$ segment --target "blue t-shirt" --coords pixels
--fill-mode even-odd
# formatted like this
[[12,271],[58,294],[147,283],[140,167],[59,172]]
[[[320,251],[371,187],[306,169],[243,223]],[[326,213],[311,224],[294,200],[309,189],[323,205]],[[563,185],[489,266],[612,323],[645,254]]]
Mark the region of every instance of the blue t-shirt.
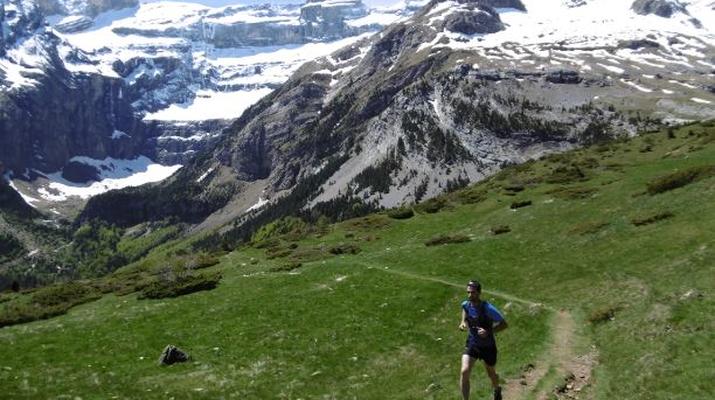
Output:
[[[483,310],[491,324],[504,322],[504,318],[500,312],[491,304],[483,300],[481,305],[475,305],[468,300],[462,301],[462,309],[467,313],[467,320],[469,327],[469,336],[468,341],[478,346],[495,346],[495,341],[492,329],[493,326],[482,326],[487,319],[483,318],[480,318],[480,311]],[[477,332],[477,326],[487,329],[489,333],[486,338],[480,337]]]

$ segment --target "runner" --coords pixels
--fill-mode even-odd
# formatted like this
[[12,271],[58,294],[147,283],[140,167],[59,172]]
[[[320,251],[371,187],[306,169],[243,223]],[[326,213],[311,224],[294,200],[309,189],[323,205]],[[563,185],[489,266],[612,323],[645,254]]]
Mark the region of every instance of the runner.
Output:
[[471,280],[467,286],[468,300],[462,302],[462,316],[459,330],[469,330],[469,333],[462,358],[461,376],[460,381],[463,399],[468,400],[470,395],[470,374],[475,362],[479,359],[483,360],[486,371],[491,381],[494,393],[494,400],[502,400],[501,389],[495,367],[497,360],[497,348],[494,333],[502,331],[509,326],[500,312],[491,304],[480,299],[481,291],[481,285],[477,280]]

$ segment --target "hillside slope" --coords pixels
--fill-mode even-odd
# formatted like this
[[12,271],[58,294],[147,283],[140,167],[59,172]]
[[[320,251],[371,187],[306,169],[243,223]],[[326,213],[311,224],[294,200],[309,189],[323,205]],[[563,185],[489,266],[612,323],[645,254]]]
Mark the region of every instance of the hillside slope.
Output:
[[[648,133],[636,138],[597,145],[509,168],[485,182],[415,206],[413,210],[395,210],[333,225],[310,225],[289,219],[263,228],[248,245],[221,256],[219,264],[197,271],[185,261],[196,251],[186,240],[165,245],[142,260],[101,281],[74,284],[72,291],[86,293],[91,285],[118,290],[59,317],[0,329],[0,344],[9,350],[0,362],[0,381],[11,398],[85,397],[154,398],[287,398],[444,399],[456,397],[463,334],[456,329],[464,282],[475,277],[483,282],[489,300],[505,311],[511,327],[500,335],[500,371],[510,399],[565,397],[575,394],[590,399],[705,399],[714,396],[711,382],[713,286],[715,191],[715,125],[710,123]],[[140,299],[126,288],[139,287],[141,297],[149,293],[133,280],[155,276],[161,282],[180,282],[179,276],[216,273],[223,276],[217,288],[176,298]],[[73,293],[54,288],[0,297],[0,319],[40,300],[51,304],[50,293]],[[167,343],[177,345],[192,354],[191,362],[167,367],[156,366],[156,358]],[[486,378],[476,373],[475,395],[487,396]]]

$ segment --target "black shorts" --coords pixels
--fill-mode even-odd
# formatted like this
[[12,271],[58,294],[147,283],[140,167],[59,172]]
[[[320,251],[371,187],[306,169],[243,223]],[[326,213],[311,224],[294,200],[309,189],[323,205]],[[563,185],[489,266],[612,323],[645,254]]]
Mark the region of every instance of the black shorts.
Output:
[[487,365],[491,366],[495,366],[497,361],[497,346],[481,347],[471,343],[468,339],[464,351],[463,355],[468,355],[473,358],[478,359],[482,359]]

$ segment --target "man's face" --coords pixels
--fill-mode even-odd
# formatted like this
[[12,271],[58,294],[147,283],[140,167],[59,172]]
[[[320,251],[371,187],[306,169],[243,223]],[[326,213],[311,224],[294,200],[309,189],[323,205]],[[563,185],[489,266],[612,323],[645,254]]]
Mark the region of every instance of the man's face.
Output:
[[478,301],[479,299],[480,293],[476,288],[468,286],[467,288],[467,292],[469,300],[472,301]]

